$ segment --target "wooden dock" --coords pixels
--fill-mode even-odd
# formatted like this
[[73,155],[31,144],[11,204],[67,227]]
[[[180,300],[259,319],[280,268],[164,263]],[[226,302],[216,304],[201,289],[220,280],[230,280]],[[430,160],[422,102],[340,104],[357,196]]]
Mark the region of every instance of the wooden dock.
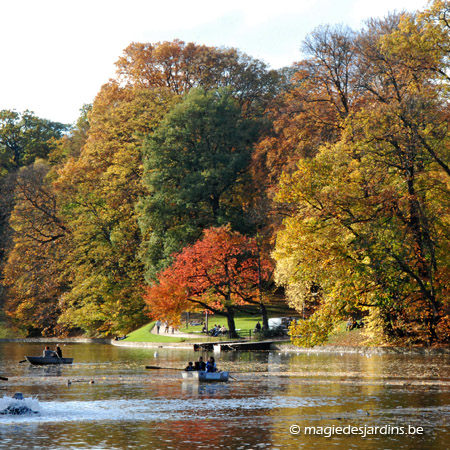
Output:
[[277,340],[251,341],[245,340],[238,341],[228,341],[206,342],[198,343],[194,344],[194,350],[198,351],[202,350],[219,352],[224,351],[266,351],[271,349],[271,345],[277,342],[281,342]]

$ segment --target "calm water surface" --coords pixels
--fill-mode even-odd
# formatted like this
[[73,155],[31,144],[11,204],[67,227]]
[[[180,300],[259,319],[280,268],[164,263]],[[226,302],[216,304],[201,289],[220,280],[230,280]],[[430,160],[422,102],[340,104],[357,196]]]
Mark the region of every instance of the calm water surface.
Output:
[[145,364],[165,367],[184,367],[187,361],[196,359],[200,354],[185,350],[163,349],[136,349],[93,344],[68,344],[62,347],[64,356],[75,358],[73,366],[36,368],[20,362],[25,355],[41,355],[43,344],[0,343],[0,374],[9,377],[9,381],[0,381],[0,406],[4,398],[20,391],[39,413],[31,416],[0,416],[0,449],[162,449],[230,449],[234,450],[265,449],[360,449],[364,450],[381,449],[448,450],[450,443],[450,356],[439,356],[326,354],[291,354],[275,352],[224,353],[216,355],[219,367],[232,371],[234,379],[226,383],[206,384],[182,381],[179,370],[145,370]]

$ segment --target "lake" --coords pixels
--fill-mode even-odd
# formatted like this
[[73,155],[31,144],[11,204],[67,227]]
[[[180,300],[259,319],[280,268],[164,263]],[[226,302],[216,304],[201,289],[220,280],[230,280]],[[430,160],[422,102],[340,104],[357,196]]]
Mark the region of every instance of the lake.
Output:
[[0,449],[150,449],[154,450],[209,449],[255,450],[260,449],[364,449],[382,449],[447,450],[450,442],[450,356],[387,355],[263,352],[232,352],[215,354],[219,367],[230,371],[235,379],[225,383],[208,384],[182,381],[180,370],[146,370],[145,365],[181,368],[202,354],[191,350],[130,348],[96,344],[67,344],[62,346],[63,356],[74,358],[74,365],[59,367],[33,367],[26,363],[18,363],[27,355],[40,355],[44,344],[28,343],[0,343],[0,375],[9,377],[9,381],[0,381],[0,398],[20,391],[39,410],[38,414],[17,416],[0,416]]

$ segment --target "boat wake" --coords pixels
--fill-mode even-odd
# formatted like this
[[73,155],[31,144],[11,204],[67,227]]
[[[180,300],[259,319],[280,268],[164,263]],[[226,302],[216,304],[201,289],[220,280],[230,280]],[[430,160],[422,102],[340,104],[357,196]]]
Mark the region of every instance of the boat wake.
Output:
[[[191,419],[198,415],[203,416],[204,401],[199,399],[148,399],[140,400],[124,400],[74,401],[60,402],[39,402],[35,400],[36,404],[26,404],[33,410],[39,405],[39,415],[10,417],[11,422],[17,423],[19,421],[41,423],[56,421],[60,422],[109,421],[158,421]],[[226,418],[232,409],[235,415],[240,409],[245,415],[250,410],[255,410],[283,408],[314,407],[324,403],[323,399],[311,398],[286,398],[280,397],[278,402],[276,398],[254,397],[256,398],[228,399],[208,399],[208,406],[217,418]],[[5,423],[9,416],[0,416],[0,423]],[[34,399],[24,399],[29,402]],[[10,404],[5,402],[5,408]],[[9,401],[13,400],[8,396]]]
[[35,398],[23,398],[22,394],[17,393],[12,397],[5,396],[2,398],[0,398],[0,415],[15,415],[13,416],[24,415],[37,414],[40,412],[40,408],[39,401]]

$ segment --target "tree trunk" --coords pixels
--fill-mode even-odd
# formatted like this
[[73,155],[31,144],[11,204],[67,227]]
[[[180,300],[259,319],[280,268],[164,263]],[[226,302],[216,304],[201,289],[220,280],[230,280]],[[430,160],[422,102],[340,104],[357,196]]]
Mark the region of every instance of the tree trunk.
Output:
[[264,303],[261,302],[260,305],[260,310],[262,321],[262,330],[267,330],[269,329],[268,318],[267,310],[264,304]]
[[226,313],[228,328],[228,333],[230,338],[237,338],[238,336],[236,330],[234,318],[234,310],[232,307],[228,306],[226,308]]

